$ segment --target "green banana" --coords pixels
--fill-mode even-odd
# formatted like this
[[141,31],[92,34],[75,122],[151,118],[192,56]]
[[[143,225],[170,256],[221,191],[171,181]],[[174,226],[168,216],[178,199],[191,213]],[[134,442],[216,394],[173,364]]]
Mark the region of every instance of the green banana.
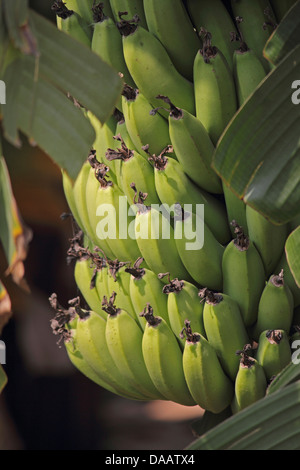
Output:
[[199,37],[193,27],[193,25],[182,0],[145,0],[144,5],[145,15],[149,31],[160,40],[168,53],[171,60],[179,73],[189,80],[193,81],[193,64],[196,53],[201,46],[201,42]]
[[[269,0],[231,0],[231,6],[234,16],[237,20],[239,30],[243,38],[249,49],[253,51],[261,62],[267,73],[270,71],[270,65],[263,55],[263,50],[266,43],[275,28],[275,17]],[[272,19],[272,25],[269,20]]]
[[[163,293],[167,294],[167,309],[170,326],[174,334],[183,348],[184,348],[185,340],[181,334],[186,319],[192,326],[194,331],[196,331],[200,334],[205,337],[206,335],[203,322],[203,304],[199,301],[198,288],[193,284],[189,282],[175,278],[163,287]],[[167,273],[161,275],[169,275]]]
[[193,69],[196,113],[196,117],[201,121],[209,135],[214,145],[216,145],[226,127],[238,109],[237,99],[233,74],[222,52],[216,47],[212,45],[210,32],[204,32],[203,48],[196,54]]
[[62,183],[65,197],[71,212],[78,226],[83,230],[84,227],[79,215],[74,198],[73,187],[75,182],[71,179],[66,170],[62,170]]
[[208,1],[202,0],[186,0],[188,11],[199,34],[203,28],[211,33],[216,47],[221,51],[229,65],[229,66],[232,71],[233,63],[233,57],[234,51],[237,47],[235,43],[231,41],[231,33],[236,33],[236,28],[234,23],[224,4],[221,0],[212,0]]
[[[186,109],[193,114],[195,114],[195,100],[193,83],[184,78],[175,68],[166,50],[159,40],[136,22],[129,22],[122,20],[117,24],[123,37],[123,48],[125,61],[129,71],[137,87],[154,108],[161,104],[155,97],[160,94],[167,95],[178,106]],[[158,111],[167,118],[167,113],[163,110]]]
[[251,349],[251,345],[245,345],[242,351],[237,351],[237,354],[241,355],[239,368],[235,382],[235,392],[231,407],[234,414],[248,407],[264,397],[266,393],[267,385],[267,381],[263,367],[259,364],[257,360],[249,355],[249,349]]
[[246,205],[243,200],[238,197],[223,180],[222,186],[223,184],[223,190],[225,202],[227,217],[228,221],[230,225],[232,236],[234,235],[234,227],[230,224],[234,219],[242,228],[245,234],[248,235],[247,221],[246,216]]
[[245,235],[242,228],[233,221],[233,224],[235,228],[236,236],[225,248],[222,261],[223,285],[223,292],[237,302],[244,322],[247,327],[253,325],[257,318],[257,311],[260,298],[265,285],[265,272],[262,260],[257,250],[249,237]]
[[[213,193],[221,194],[223,192],[221,180],[211,166],[213,156],[215,149],[213,144],[206,130],[200,120],[187,111],[176,107],[167,97],[161,95],[157,97],[161,99],[169,106],[169,132],[171,144],[172,145],[177,159],[181,165],[184,171],[194,183],[204,190]],[[151,150],[155,154],[154,149],[150,146]]]
[[174,230],[170,223],[170,218],[168,218],[160,207],[148,206],[144,205],[145,196],[140,192],[137,202],[137,210],[135,218],[135,236],[141,254],[150,270],[157,274],[164,272],[170,272],[171,277],[177,277],[183,279],[192,280],[184,266],[178,254],[174,237]]
[[153,108],[149,102],[139,90],[125,84],[123,88],[122,97],[122,107],[128,132],[138,152],[147,159],[148,157],[147,153],[143,150],[144,145],[149,145],[153,153],[158,153],[168,145],[170,144],[170,139],[168,123],[159,113],[155,113]]
[[158,316],[154,316],[152,308],[148,302],[142,314],[147,322],[143,335],[142,344],[143,357],[148,371],[151,378],[156,387],[165,398],[185,406],[193,406],[196,404],[190,393],[184,376],[182,360],[182,353],[179,345],[172,331],[162,317]]
[[92,29],[88,26],[79,14],[75,11],[66,7],[65,3],[61,0],[56,0],[52,5],[51,9],[56,14],[57,22],[57,28],[64,32],[74,39],[85,45],[90,48],[91,46]]
[[114,137],[116,138],[116,136],[120,135],[124,142],[126,146],[127,147],[132,150],[138,151],[135,145],[132,140],[127,128],[127,123],[125,122],[125,118],[123,113],[120,113],[120,117],[118,120],[116,128],[116,133]]
[[285,250],[284,249],[282,255],[274,272],[279,272],[283,269],[285,283],[290,289],[292,293],[294,301],[294,306],[295,308],[299,306],[300,306],[300,289],[297,285],[294,278],[289,266],[286,256]]
[[262,332],[259,338],[256,354],[256,358],[259,363],[264,369],[268,381],[272,380],[279,372],[291,362],[291,352],[288,335],[285,331],[280,329],[278,330],[269,330]]
[[146,192],[148,196],[149,204],[161,204],[157,194],[155,184],[153,167],[143,156],[136,151],[128,148],[125,143],[120,134],[115,136],[115,140],[122,143],[116,150],[112,149],[107,149],[106,158],[109,161],[116,160],[120,160],[120,165],[118,179],[119,186],[123,191],[131,207],[134,203],[134,193],[132,189],[132,184],[141,191]]
[[293,320],[294,300],[290,289],[284,280],[284,272],[283,270],[277,275],[272,275],[269,279],[261,295],[258,307],[257,321],[254,328],[253,337],[257,340],[262,332],[268,329],[274,330],[281,329],[289,333]]
[[218,242],[211,231],[205,223],[200,215],[184,210],[178,205],[176,205],[177,211],[174,220],[174,234],[177,250],[182,261],[185,267],[194,281],[202,286],[207,286],[212,290],[222,290],[222,259],[224,251],[224,247]]
[[249,343],[249,338],[241,314],[239,307],[236,301],[229,296],[223,293],[214,293],[206,288],[199,290],[199,297],[205,301],[203,312],[204,327],[208,341],[215,350],[218,356],[225,373],[234,381],[239,367],[239,360],[235,351],[243,349],[244,345]]
[[120,19],[119,12],[123,13],[126,12],[127,16],[131,19],[137,15],[139,19],[141,26],[147,29],[147,24],[144,11],[143,0],[109,0],[114,17],[114,18],[117,23]]
[[144,260],[140,256],[132,266],[124,268],[130,275],[130,281],[129,286],[130,298],[137,317],[143,330],[145,329],[146,322],[145,318],[140,316],[145,307],[146,303],[150,303],[155,312],[159,312],[159,315],[169,324],[167,301],[167,297],[163,292],[163,285],[164,285],[158,276],[148,268],[140,267]]
[[289,10],[296,2],[298,0],[270,0],[271,5],[276,17],[278,23],[280,22]]
[[114,305],[115,297],[114,292],[109,300],[103,298],[103,307],[108,314],[106,325],[105,335],[108,348],[117,368],[128,384],[149,399],[164,399],[164,396],[160,393],[151,380],[144,361],[142,349],[143,334],[141,328],[136,322],[125,310],[118,308]]
[[195,331],[193,334],[190,323],[187,319],[181,334],[182,338],[186,337],[183,354],[183,368],[186,381],[191,394],[197,404],[205,410],[216,414],[220,413],[230,405],[234,393],[233,385],[231,381],[224,372],[214,349],[204,336]]
[[258,251],[260,255],[264,265],[266,275],[268,276],[272,274],[278,263],[282,254],[288,233],[286,224],[282,225],[275,225],[256,210],[247,205],[246,210],[246,214],[249,237]]
[[173,158],[169,158],[165,155],[174,149],[170,145],[158,155],[149,153],[149,160],[154,164],[154,174],[156,190],[160,201],[171,208],[174,204],[178,203],[182,205],[190,205],[189,210],[195,213],[198,205],[204,205],[204,218],[205,222],[220,243],[226,243],[230,238],[230,232],[225,209],[223,202],[219,200],[211,194],[201,189],[188,178],[179,162]]
[[[92,25],[93,21],[93,13],[92,9],[95,2],[94,0],[65,0],[65,2],[68,8],[74,10],[88,25]],[[105,5],[105,9],[107,9],[108,0],[104,0],[102,3]],[[107,10],[106,13],[108,14]]]

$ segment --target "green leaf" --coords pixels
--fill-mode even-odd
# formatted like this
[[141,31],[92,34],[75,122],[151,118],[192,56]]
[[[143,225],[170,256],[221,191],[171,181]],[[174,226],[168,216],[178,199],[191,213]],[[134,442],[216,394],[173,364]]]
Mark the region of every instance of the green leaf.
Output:
[[287,260],[291,271],[295,280],[295,281],[300,289],[300,226],[292,232],[288,237],[286,241],[285,247]]
[[7,383],[7,376],[2,366],[0,364],[0,393],[2,392]]
[[228,419],[192,443],[186,450],[292,450],[300,449],[300,380],[264,398]]
[[15,262],[16,256],[16,249],[14,236],[13,231],[14,225],[12,212],[13,198],[11,185],[8,170],[4,159],[1,152],[0,163],[0,215],[1,213],[0,222],[0,240],[2,244],[7,260],[8,264],[11,265]]
[[66,93],[70,93],[79,103],[94,114],[100,121],[103,124],[111,114],[120,96],[123,84],[121,79],[117,72],[110,66],[102,60],[86,46],[80,43],[61,31],[49,21],[31,10],[30,15],[37,38],[40,55],[39,72],[41,77],[51,82]]
[[286,223],[299,213],[300,189],[300,140],[299,136],[300,120],[300,106],[293,104],[291,87],[294,81],[299,79],[300,73],[300,44],[268,75],[240,109],[228,126],[218,144],[213,161],[213,165],[216,171],[239,197],[255,209],[262,213],[274,223],[281,224]]
[[272,63],[276,65],[295,47],[300,44],[300,2],[298,0],[285,16],[267,42],[264,49],[264,56]]
[[300,379],[300,366],[299,364],[295,364],[292,362],[286,366],[275,378],[271,383],[268,388],[267,391],[267,395],[271,394],[275,392],[289,384],[295,381]]

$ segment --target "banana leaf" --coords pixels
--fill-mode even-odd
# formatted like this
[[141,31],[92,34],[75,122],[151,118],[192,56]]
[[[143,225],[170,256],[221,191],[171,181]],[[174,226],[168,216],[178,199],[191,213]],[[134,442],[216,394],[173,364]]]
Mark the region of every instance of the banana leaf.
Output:
[[285,247],[287,260],[291,271],[298,287],[300,288],[300,226],[292,232],[288,237],[286,241]]

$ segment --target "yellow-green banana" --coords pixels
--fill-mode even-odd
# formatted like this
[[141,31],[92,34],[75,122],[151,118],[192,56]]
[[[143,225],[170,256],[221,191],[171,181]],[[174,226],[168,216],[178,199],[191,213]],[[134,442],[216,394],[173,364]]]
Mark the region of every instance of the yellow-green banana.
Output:
[[239,358],[235,351],[243,349],[244,345],[249,343],[249,337],[237,302],[229,296],[223,293],[215,293],[205,288],[199,291],[199,295],[205,302],[203,312],[204,327],[208,341],[215,350],[218,356],[225,373],[234,381],[239,367]]
[[275,15],[278,23],[282,20],[285,15],[289,10],[296,2],[298,0],[270,0],[271,5]]
[[127,14],[126,19],[130,20],[136,15],[138,16],[140,24],[147,29],[147,23],[145,18],[145,14],[143,4],[143,0],[109,0],[114,17],[116,22],[120,21],[119,13],[126,12]]
[[218,242],[212,232],[205,223],[202,217],[197,214],[184,210],[177,204],[178,210],[174,219],[174,234],[176,247],[182,262],[193,280],[201,286],[206,286],[213,290],[222,290],[222,259],[224,251],[224,247]]
[[147,154],[142,148],[148,144],[153,153],[160,153],[164,148],[170,144],[170,139],[168,123],[165,118],[158,113],[156,113],[151,105],[144,95],[137,89],[125,84],[123,89],[122,98],[122,107],[128,132],[135,146],[139,153],[146,158],[148,158]]
[[199,37],[193,27],[193,25],[182,0],[144,0],[144,7],[147,24],[149,31],[158,38],[168,52],[169,56],[176,68],[183,76],[189,80],[193,81],[193,64],[196,53],[201,46],[201,42]]
[[220,413],[230,405],[234,391],[233,384],[222,368],[215,350],[205,337],[191,329],[190,322],[186,320],[184,329],[182,332],[182,337],[186,337],[183,355],[183,368],[186,381],[191,394],[197,404],[205,410],[209,411],[215,414]]
[[225,202],[227,216],[228,222],[230,225],[232,236],[234,235],[234,228],[230,223],[234,220],[242,227],[245,234],[248,235],[247,221],[246,216],[246,205],[243,200],[238,197],[223,180],[223,190]]
[[235,392],[233,400],[231,404],[231,408],[234,414],[248,407],[264,397],[266,393],[267,385],[267,381],[263,367],[258,362],[255,358],[251,357],[248,350],[251,349],[251,345],[245,345],[242,351],[237,351],[237,354],[241,355],[239,368],[235,382]]
[[185,380],[182,362],[182,353],[177,340],[172,331],[165,321],[159,315],[159,311],[155,317],[152,306],[147,304],[142,314],[147,322],[144,332],[142,342],[142,348],[144,360],[148,371],[151,378],[156,387],[166,399],[187,406],[192,406],[196,404],[190,393]]
[[212,34],[214,44],[222,53],[225,57],[232,71],[233,54],[237,46],[235,43],[231,41],[231,33],[236,33],[236,28],[234,23],[224,4],[221,0],[212,0],[208,1],[202,0],[187,0],[187,8],[198,33],[200,33],[203,28]]
[[269,279],[261,295],[258,307],[257,321],[254,330],[253,337],[257,340],[262,332],[268,329],[273,330],[284,330],[289,333],[292,323],[293,318],[294,302],[292,294],[284,279],[284,272],[283,270],[277,275],[272,275]]
[[79,14],[75,11],[66,7],[65,3],[60,0],[56,0],[52,5],[52,11],[54,11],[57,16],[57,28],[64,32],[74,39],[85,45],[90,48],[91,46],[92,29],[88,26]]
[[[181,165],[184,171],[190,178],[194,182],[201,188],[211,193],[221,194],[223,192],[221,180],[211,166],[212,162],[212,158],[215,150],[214,146],[202,122],[186,110],[178,108],[171,102],[169,98],[162,95],[158,97],[163,100],[170,107],[169,114],[169,130],[170,140],[177,159]],[[155,155],[155,152],[150,145],[150,148]]]
[[148,158],[154,164],[154,174],[156,190],[161,203],[168,205],[171,209],[174,204],[190,205],[189,209],[192,213],[197,211],[197,205],[204,205],[204,218],[205,222],[220,243],[226,243],[230,238],[230,231],[227,219],[226,211],[223,203],[211,194],[201,189],[188,178],[179,162],[173,158],[167,157],[168,152],[173,150],[172,146],[169,146],[158,155],[153,154]]
[[[176,69],[164,47],[159,40],[148,31],[135,22],[127,22],[124,19],[117,24],[123,36],[123,48],[125,61],[129,71],[138,89],[146,98],[152,106],[156,107],[161,104],[156,98],[157,95],[162,94],[170,97],[170,98],[175,105],[186,109],[193,114],[195,114],[195,101],[193,84],[182,76]],[[167,113],[163,110],[158,111],[167,117]]]
[[256,358],[259,363],[264,369],[268,381],[272,379],[285,367],[291,362],[291,352],[288,335],[284,330],[269,330],[262,332],[259,338],[256,354]]
[[144,260],[140,256],[132,266],[125,268],[125,269],[130,275],[130,282],[129,286],[130,298],[137,317],[143,330],[145,329],[146,322],[145,318],[140,316],[144,309],[146,304],[149,303],[156,312],[169,324],[167,301],[167,297],[163,292],[163,287],[164,285],[158,276],[154,272],[147,268],[141,266]]
[[163,395],[157,390],[150,377],[145,364],[142,351],[142,346],[143,334],[141,328],[137,323],[125,310],[118,308],[114,305],[114,294],[110,299],[103,302],[103,308],[107,311],[108,315],[106,325],[105,335],[108,348],[117,368],[128,384],[149,399],[164,399]]
[[265,272],[262,260],[257,250],[249,237],[245,235],[242,229],[238,224],[234,223],[236,236],[225,248],[222,261],[223,285],[223,292],[236,301],[240,309],[244,323],[247,327],[253,325],[257,318],[257,311],[260,297],[265,285]]
[[120,113],[120,116],[117,123],[116,129],[116,133],[114,137],[116,138],[116,136],[120,135],[120,136],[123,140],[126,146],[127,147],[132,150],[138,151],[134,143],[131,138],[130,134],[129,134],[126,121],[123,113]]
[[205,32],[203,48],[196,54],[194,64],[194,85],[195,95],[196,117],[201,121],[209,135],[214,145],[216,145],[227,125],[238,109],[237,99],[233,74],[223,53],[216,47],[212,45],[210,32]]
[[[231,0],[231,7],[235,18],[237,18],[238,28],[242,35],[243,39],[246,43],[249,49],[253,50],[261,62],[267,73],[271,70],[268,62],[263,55],[263,50],[266,43],[275,27],[275,17],[269,0]],[[270,18],[274,24],[270,24]]]
[[64,193],[67,202],[71,212],[78,226],[83,230],[84,227],[79,215],[74,198],[73,187],[74,186],[74,182],[68,174],[66,170],[62,170],[62,181]]
[[246,208],[246,213],[248,232],[250,240],[253,242],[260,255],[264,265],[266,275],[268,276],[272,274],[278,263],[282,254],[288,233],[286,224],[280,225],[275,225],[261,214],[257,211],[248,205]]
[[205,337],[206,336],[203,323],[203,304],[200,302],[198,294],[198,288],[193,284],[184,280],[180,280],[177,278],[169,281],[163,288],[163,293],[167,295],[167,303],[168,315],[170,326],[174,334],[184,349],[185,341],[181,334],[185,320],[189,321],[194,331],[196,331]]
[[[68,8],[73,10],[79,14],[82,18],[88,25],[92,25],[93,21],[93,12],[92,10],[95,3],[95,0],[65,0],[65,2]],[[105,14],[109,14],[108,8],[109,4],[108,0],[102,0],[102,2],[105,8]]]

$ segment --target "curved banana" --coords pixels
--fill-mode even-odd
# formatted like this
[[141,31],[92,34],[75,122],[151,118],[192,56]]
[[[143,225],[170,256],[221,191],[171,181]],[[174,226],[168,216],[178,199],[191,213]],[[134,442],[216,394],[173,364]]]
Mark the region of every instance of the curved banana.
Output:
[[187,8],[195,27],[199,34],[203,28],[212,34],[214,45],[221,51],[232,70],[234,50],[238,47],[231,39],[231,34],[236,32],[236,28],[234,23],[224,4],[221,0],[212,0],[208,1],[204,0],[187,0]]
[[212,45],[210,32],[205,32],[203,48],[196,54],[194,64],[194,86],[195,96],[196,116],[202,123],[209,135],[214,145],[216,145],[226,127],[238,109],[237,99],[233,74],[222,52],[216,47]]
[[[193,114],[195,114],[195,100],[193,84],[182,76],[176,69],[164,47],[159,40],[148,31],[135,22],[128,22],[124,20],[117,23],[123,37],[123,48],[125,61],[136,86],[149,102],[152,106],[156,107],[160,106],[160,101],[155,97],[160,94],[168,96],[175,105],[186,109]],[[167,118],[167,112],[161,109],[158,111]]]
[[67,203],[74,218],[78,226],[83,230],[84,227],[79,215],[74,198],[73,187],[75,182],[71,179],[66,170],[62,170],[62,182],[64,193]]
[[201,286],[207,286],[211,289],[216,290],[221,290],[223,285],[222,280],[222,259],[224,251],[224,247],[219,243],[201,216],[181,209],[179,205],[180,209],[176,215],[174,221],[174,234],[177,250],[184,265],[193,280]]
[[282,254],[287,236],[288,236],[287,224],[281,225],[275,225],[256,210],[247,205],[246,210],[247,225],[249,237],[259,253],[264,265],[266,275],[268,276],[272,274],[278,263]]
[[227,216],[228,222],[230,225],[232,236],[234,235],[234,227],[230,224],[234,219],[242,228],[245,234],[248,235],[247,221],[246,216],[246,205],[243,200],[238,197],[223,180],[222,186],[223,184],[223,191],[225,202]]
[[116,128],[116,132],[114,137],[119,136],[123,139],[124,143],[125,143],[126,147],[132,150],[138,151],[135,145],[132,140],[130,135],[128,131],[128,126],[123,113],[121,114],[120,112],[120,117],[118,120]]
[[265,272],[262,260],[252,241],[244,233],[241,227],[237,224],[233,222],[235,228],[236,236],[225,248],[222,261],[223,285],[223,292],[232,298],[238,305],[244,322],[247,327],[253,325],[257,318],[257,311],[260,298],[265,285]]
[[270,3],[269,0],[231,0],[231,6],[234,17],[237,18],[238,28],[249,49],[253,50],[261,62],[267,73],[270,71],[270,65],[263,55],[263,50],[266,43],[275,28],[275,16]]
[[167,294],[167,308],[170,327],[184,350],[185,339],[180,335],[187,319],[195,332],[196,331],[203,336],[206,337],[203,321],[203,304],[199,301],[198,288],[193,284],[184,280],[180,280],[177,278],[169,281],[163,288],[163,293]]
[[147,159],[148,155],[143,149],[144,145],[148,145],[152,152],[156,154],[160,152],[170,144],[170,139],[168,123],[164,117],[161,114],[154,112],[154,109],[142,93],[137,89],[135,89],[127,84],[125,84],[123,89],[122,98],[122,107],[128,132],[138,152]]
[[96,289],[93,281],[95,274],[94,269],[91,263],[90,257],[85,257],[83,256],[77,260],[75,264],[74,275],[75,281],[77,286],[88,305],[90,309],[97,313],[99,315],[105,318],[106,316],[102,309],[101,300]]
[[149,374],[153,382],[162,395],[167,399],[186,406],[193,406],[196,404],[190,393],[184,376],[182,360],[182,353],[179,345],[172,331],[164,320],[159,316],[154,316],[152,307],[147,303],[142,314],[147,322],[144,332],[142,342],[142,348],[144,360]]
[[216,238],[221,243],[227,243],[231,237],[228,221],[224,204],[213,195],[201,189],[187,177],[180,163],[173,158],[169,158],[165,155],[169,152],[173,150],[171,146],[163,150],[160,155],[150,155],[149,160],[153,162],[154,168],[154,174],[156,190],[159,198],[162,203],[170,207],[178,203],[183,206],[188,204],[188,210],[195,213],[198,205],[204,205],[204,218],[205,222]]
[[[200,120],[187,111],[177,107],[170,101],[168,97],[162,96],[158,96],[170,107],[169,116],[169,130],[170,140],[177,159],[181,165],[184,171],[194,183],[204,190],[212,193],[223,194],[221,179],[211,167],[212,159],[215,149],[213,144],[206,130]],[[150,150],[155,153],[150,145]]]
[[253,336],[257,341],[261,333],[269,329],[272,330],[284,330],[289,334],[293,319],[294,301],[292,293],[284,279],[284,272],[283,270],[277,275],[272,275],[269,279],[261,295],[258,307],[257,321],[254,328]]
[[144,260],[140,256],[132,266],[125,268],[125,269],[130,275],[130,281],[129,286],[130,298],[137,317],[143,330],[145,329],[146,322],[145,318],[140,316],[144,309],[146,304],[150,303],[154,311],[159,312],[159,315],[169,324],[167,301],[167,297],[163,292],[163,287],[164,285],[158,276],[148,268],[140,267]]
[[92,29],[89,26],[77,12],[73,10],[68,8],[62,0],[56,0],[52,5],[51,9],[56,14],[57,22],[57,27],[62,31],[69,35],[69,36],[90,48],[91,46]]
[[168,53],[171,60],[179,73],[189,80],[193,81],[193,66],[194,58],[201,45],[200,39],[193,27],[193,25],[182,0],[145,0],[144,5],[145,15],[149,31],[160,40]]
[[290,289],[293,295],[294,301],[294,306],[295,308],[299,306],[300,306],[300,289],[297,285],[294,278],[289,266],[286,256],[285,250],[284,249],[281,257],[276,268],[275,268],[274,272],[279,272],[283,269],[285,283]]
[[281,370],[291,362],[291,350],[287,333],[283,330],[268,330],[261,333],[258,343],[258,347],[256,353],[256,358],[259,363],[264,369],[268,381],[272,380]]
[[148,372],[144,361],[142,349],[143,334],[141,328],[137,323],[126,311],[116,307],[114,304],[114,293],[109,300],[104,302],[104,307],[108,314],[106,325],[105,335],[108,348],[117,368],[128,384],[149,399],[164,399],[163,395],[157,389],[151,379]]
[[267,381],[263,367],[258,362],[258,361],[249,355],[249,350],[252,345],[245,345],[242,351],[236,352],[241,356],[239,368],[235,382],[235,392],[231,407],[234,414],[248,407],[264,397],[266,393],[267,385]]
[[147,29],[147,23],[145,17],[144,7],[143,4],[143,0],[109,0],[114,17],[116,22],[120,21],[120,17],[119,13],[126,12],[127,14],[126,18],[131,19],[137,15],[140,23],[143,27]]
[[184,374],[189,390],[195,401],[202,408],[215,414],[220,413],[230,405],[234,391],[233,384],[224,372],[214,349],[204,336],[196,332],[193,333],[190,326],[190,322],[186,321],[184,329],[182,333],[185,333],[186,339],[183,354],[183,366]]
[[[88,25],[92,25],[93,23],[93,7],[96,1],[92,0],[65,0],[65,2],[68,8],[73,10],[79,14],[82,18]],[[102,0],[103,5],[104,3],[105,9],[105,13],[108,14],[110,12],[106,11],[109,4],[108,0]]]
[[249,338],[241,314],[238,304],[228,295],[221,293],[215,293],[205,288],[199,291],[199,295],[205,302],[203,312],[204,327],[208,341],[215,350],[218,356],[225,373],[234,381],[239,367],[239,358],[235,352],[243,349],[244,345],[249,343]]

